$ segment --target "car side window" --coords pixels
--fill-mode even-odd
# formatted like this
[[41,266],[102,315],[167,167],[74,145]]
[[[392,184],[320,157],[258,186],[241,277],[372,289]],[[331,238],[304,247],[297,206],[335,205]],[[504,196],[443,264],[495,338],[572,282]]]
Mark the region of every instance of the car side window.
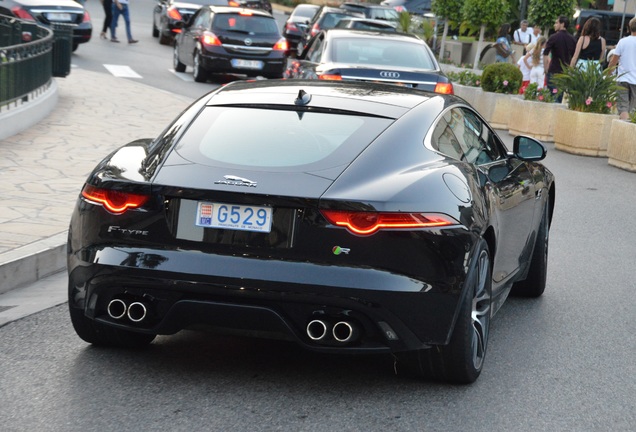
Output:
[[431,144],[435,150],[454,159],[460,160],[479,165],[490,163],[503,158],[505,154],[494,132],[471,110],[457,107],[445,112],[440,119],[434,130]]
[[207,10],[202,9],[198,15],[194,18],[193,22],[192,27],[197,28],[207,27],[207,26],[209,22],[210,12]]
[[312,46],[308,50],[305,58],[309,61],[317,63],[319,62],[323,51],[324,39],[324,34],[317,36]]

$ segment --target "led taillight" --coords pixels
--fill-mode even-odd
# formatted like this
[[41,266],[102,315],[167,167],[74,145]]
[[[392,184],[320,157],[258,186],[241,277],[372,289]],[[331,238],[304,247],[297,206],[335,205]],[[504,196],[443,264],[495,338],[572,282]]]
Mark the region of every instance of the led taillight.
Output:
[[299,31],[298,27],[294,24],[296,23],[289,22],[287,23],[286,24],[286,29],[289,31]]
[[168,9],[167,12],[168,17],[175,20],[183,20],[182,16],[178,10],[178,9],[173,6]]
[[382,229],[404,229],[435,228],[449,226],[458,224],[456,220],[446,215],[434,213],[394,213],[364,212],[329,210],[321,210],[322,214],[331,224],[342,227],[355,234],[360,235],[370,235]]
[[273,50],[282,51],[287,51],[289,48],[288,41],[284,38],[282,38],[277,41],[277,43],[273,46]]
[[218,46],[222,45],[221,41],[219,39],[214,33],[208,32],[204,32],[202,36],[202,40],[201,40],[204,45],[211,46]]
[[320,74],[322,75],[318,75],[318,79],[321,80],[342,80],[342,76],[339,74]]
[[86,200],[103,205],[109,212],[116,214],[121,214],[128,210],[140,207],[149,200],[149,196],[140,194],[136,194],[120,191],[95,187],[87,184],[82,191],[82,195]]
[[12,12],[17,18],[25,20],[34,21],[35,21],[34,17],[28,12],[25,10],[19,7],[14,7],[13,9],[12,7]]
[[452,83],[444,83],[438,82],[435,87],[434,91],[435,93],[444,94],[454,94],[454,91]]
[[320,32],[320,28],[318,24],[314,24],[311,30],[311,36],[314,36]]

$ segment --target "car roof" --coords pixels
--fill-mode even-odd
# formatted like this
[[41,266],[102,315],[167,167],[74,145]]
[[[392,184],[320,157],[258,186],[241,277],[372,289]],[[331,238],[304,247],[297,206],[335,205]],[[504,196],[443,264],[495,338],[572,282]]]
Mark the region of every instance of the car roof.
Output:
[[369,3],[356,3],[346,2],[341,5],[342,6],[351,8],[362,9],[369,9],[373,8],[382,9],[394,9],[390,6],[377,4]]
[[[275,106],[285,106],[292,107],[301,105],[315,109],[319,108],[331,111],[338,110],[348,111],[393,118],[397,118],[416,106],[433,98],[442,98],[460,102],[460,99],[450,95],[442,95],[430,92],[395,85],[369,82],[352,82],[305,80],[265,80],[261,81],[235,81],[209,94],[209,98],[206,103],[208,106],[225,105],[248,106],[252,105]],[[310,96],[309,102],[305,104],[295,104],[301,90]]]
[[361,29],[335,28],[324,30],[326,37],[333,38],[345,37],[366,38],[378,38],[385,39],[389,38],[401,40],[408,42],[413,42],[426,45],[424,41],[417,36],[409,33],[391,32],[389,33],[380,31]]

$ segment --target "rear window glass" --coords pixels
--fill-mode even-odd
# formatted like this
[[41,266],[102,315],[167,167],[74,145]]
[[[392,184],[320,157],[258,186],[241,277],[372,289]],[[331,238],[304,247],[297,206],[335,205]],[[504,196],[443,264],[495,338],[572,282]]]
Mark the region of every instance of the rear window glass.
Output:
[[214,30],[231,31],[248,34],[278,34],[278,27],[274,19],[258,15],[244,15],[236,13],[237,14],[216,14],[214,17],[212,26]]
[[349,38],[343,37],[332,39],[331,57],[334,61],[353,64],[374,65],[393,67],[415,68],[420,69],[432,70],[437,69],[434,61],[425,46],[420,44],[391,39],[369,38]]
[[390,124],[393,120],[383,118],[325,113],[234,107],[206,107],[181,138],[176,150],[181,156],[196,163],[218,166],[218,164],[239,167],[267,167],[286,168],[321,169],[340,165],[350,162]]

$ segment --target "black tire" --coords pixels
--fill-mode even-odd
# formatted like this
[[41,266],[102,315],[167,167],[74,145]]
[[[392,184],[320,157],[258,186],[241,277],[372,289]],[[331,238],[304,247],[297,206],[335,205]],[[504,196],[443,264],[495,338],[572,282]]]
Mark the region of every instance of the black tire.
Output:
[[147,346],[155,339],[156,335],[151,334],[139,333],[110,327],[94,321],[86,317],[83,310],[71,307],[69,307],[69,311],[72,324],[76,332],[80,338],[89,343],[100,346],[106,346],[128,348],[141,348]]
[[[155,25],[154,26],[154,22],[153,22],[152,29],[152,36],[156,38],[159,37],[159,31]],[[154,21],[154,19],[152,20]]]
[[178,47],[176,43],[174,44],[173,57],[173,66],[175,71],[178,72],[185,72],[186,68],[185,64],[180,62],[178,56]]
[[512,288],[511,293],[516,296],[534,298],[541,296],[545,290],[547,278],[548,251],[549,243],[549,227],[548,204],[546,203],[541,222],[539,227],[530,265],[526,279],[515,283]]
[[170,45],[172,41],[172,39],[170,36],[166,36],[163,32],[160,32],[159,37],[159,43],[162,45]]
[[203,83],[207,81],[208,77],[208,72],[203,68],[201,60],[201,55],[199,50],[197,49],[194,54],[193,63],[193,74],[195,82]]
[[407,373],[426,378],[431,378],[459,384],[466,384],[474,382],[480,376],[487,349],[488,337],[490,325],[491,303],[491,264],[490,255],[487,243],[482,238],[477,247],[476,258],[466,281],[468,287],[462,300],[459,313],[451,339],[447,346],[436,346],[430,349],[413,351],[398,355],[398,371],[402,370]]

